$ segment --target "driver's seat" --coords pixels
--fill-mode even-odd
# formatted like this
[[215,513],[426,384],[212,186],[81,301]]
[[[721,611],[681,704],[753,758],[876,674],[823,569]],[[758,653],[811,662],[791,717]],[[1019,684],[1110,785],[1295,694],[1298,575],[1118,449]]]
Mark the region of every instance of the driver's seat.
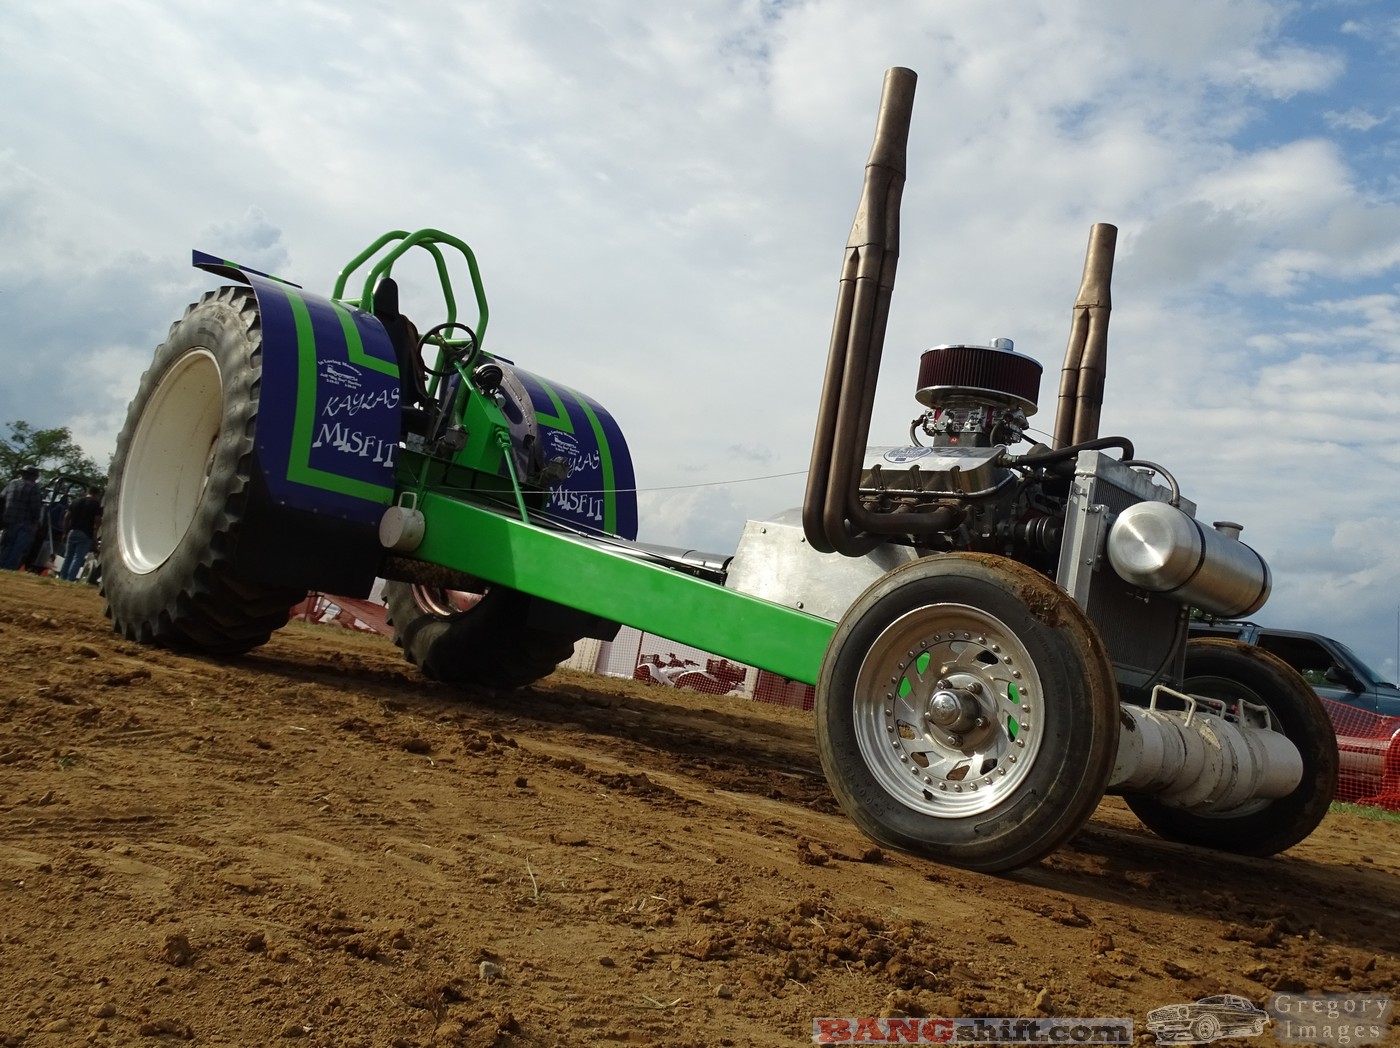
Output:
[[399,368],[402,400],[400,405],[403,432],[427,436],[432,426],[436,406],[427,389],[425,371],[419,351],[419,334],[413,323],[399,311],[399,291],[396,281],[386,276],[377,285],[373,294],[373,314],[383,326],[393,345]]

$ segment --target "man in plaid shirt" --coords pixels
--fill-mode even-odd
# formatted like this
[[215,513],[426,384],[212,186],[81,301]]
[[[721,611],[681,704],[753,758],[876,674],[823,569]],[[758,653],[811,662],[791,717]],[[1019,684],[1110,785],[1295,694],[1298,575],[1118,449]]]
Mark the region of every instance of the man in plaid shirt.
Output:
[[42,498],[37,482],[39,471],[36,466],[26,465],[21,470],[19,476],[9,482],[0,494],[4,501],[4,509],[0,522],[3,526],[3,534],[0,538],[0,569],[17,570],[28,553],[38,529],[42,513]]

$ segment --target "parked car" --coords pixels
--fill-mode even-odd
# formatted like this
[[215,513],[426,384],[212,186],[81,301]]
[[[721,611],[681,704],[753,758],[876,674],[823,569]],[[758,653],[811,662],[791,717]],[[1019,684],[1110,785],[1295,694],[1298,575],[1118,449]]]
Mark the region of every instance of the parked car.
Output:
[[1269,1015],[1244,998],[1234,995],[1218,995],[1202,998],[1191,1004],[1177,1004],[1160,1007],[1149,1012],[1147,1020],[1148,1029],[1156,1035],[1158,1043],[1207,1043],[1223,1037],[1260,1036],[1270,1021]]
[[1251,622],[1191,622],[1190,636],[1214,636],[1235,638],[1260,647],[1278,656],[1299,671],[1321,697],[1386,717],[1400,716],[1400,688],[1382,678],[1340,641],[1314,633],[1265,627]]
[[1272,652],[1299,671],[1322,699],[1338,737],[1341,779],[1338,797],[1393,806],[1400,803],[1400,687],[1383,679],[1340,641],[1314,633],[1265,627],[1248,621],[1190,623],[1191,636],[1232,637]]

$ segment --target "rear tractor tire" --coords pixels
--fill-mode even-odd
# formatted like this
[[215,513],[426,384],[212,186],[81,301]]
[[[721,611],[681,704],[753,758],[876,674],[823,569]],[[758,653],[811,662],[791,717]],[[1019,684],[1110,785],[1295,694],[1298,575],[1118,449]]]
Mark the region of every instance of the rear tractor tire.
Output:
[[298,590],[250,581],[232,571],[232,554],[246,510],[259,401],[262,345],[259,310],[251,288],[226,287],[207,293],[174,324],[143,377],[118,440],[106,493],[101,531],[102,568],[101,589],[113,628],[128,640],[218,654],[239,654],[262,644],[287,621],[290,607],[305,595]]
[[1075,602],[1048,578],[1013,561],[993,556],[951,553],[919,559],[886,574],[855,601],[837,626],[821,666],[815,702],[819,754],[830,786],[847,814],[876,841],[954,866],[989,872],[1007,870],[1033,862],[1060,846],[1083,826],[1101,799],[1117,753],[1118,701],[1111,663],[1096,630]]
[[408,661],[418,666],[427,678],[445,683],[503,688],[521,688],[551,674],[559,663],[569,658],[579,636],[529,624],[531,598],[517,590],[490,586],[481,595],[392,581],[385,586],[384,594],[396,643],[402,647]]

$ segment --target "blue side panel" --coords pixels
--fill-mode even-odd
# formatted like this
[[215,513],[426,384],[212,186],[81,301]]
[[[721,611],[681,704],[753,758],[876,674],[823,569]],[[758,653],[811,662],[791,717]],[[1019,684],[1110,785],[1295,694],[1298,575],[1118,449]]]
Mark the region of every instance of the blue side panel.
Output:
[[196,253],[195,264],[252,285],[261,313],[263,351],[256,453],[268,494],[277,506],[333,516],[349,523],[375,527],[394,495],[394,464],[400,433],[400,384],[394,348],[380,323],[371,315],[235,264]]
[[393,496],[395,459],[400,433],[400,386],[393,348],[381,325],[370,315],[256,276],[250,278],[264,314],[263,404],[271,404],[274,421],[259,419],[258,454],[271,493],[278,502],[376,525]]
[[528,391],[539,430],[542,462],[562,460],[569,472],[561,482],[548,486],[547,514],[588,531],[605,533],[634,540],[638,525],[635,474],[626,441],[613,415],[593,398],[516,368],[514,372]]

